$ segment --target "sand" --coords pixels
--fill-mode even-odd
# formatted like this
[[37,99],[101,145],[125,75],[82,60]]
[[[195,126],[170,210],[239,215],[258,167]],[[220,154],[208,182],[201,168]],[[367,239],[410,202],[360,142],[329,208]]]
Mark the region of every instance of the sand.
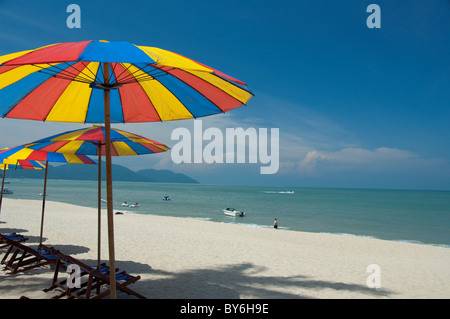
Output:
[[[268,228],[261,228],[191,219],[125,213],[114,216],[116,267],[143,278],[130,287],[148,298],[181,299],[215,298],[222,299],[322,298],[327,299],[402,299],[407,298],[424,299],[433,298],[450,299],[450,248],[351,236],[298,232]],[[97,209],[47,201],[44,232],[44,244],[55,248],[88,264],[95,265],[97,256]],[[0,218],[0,233],[17,232],[31,238],[26,244],[34,247],[39,243],[40,221],[42,202],[38,200],[19,200],[4,198]],[[23,296],[45,300],[53,295],[41,291],[50,285],[53,272],[48,266],[14,275],[7,274],[4,270],[0,270],[0,299],[15,299]],[[108,259],[106,224],[106,212],[102,213],[102,259]],[[125,294],[118,293],[118,298],[130,298]],[[378,283],[380,288],[372,287]]]

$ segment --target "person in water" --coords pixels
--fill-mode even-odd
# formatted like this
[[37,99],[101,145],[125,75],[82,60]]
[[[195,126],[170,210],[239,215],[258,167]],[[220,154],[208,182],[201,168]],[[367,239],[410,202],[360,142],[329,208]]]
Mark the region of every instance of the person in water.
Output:
[[276,218],[275,217],[273,226],[275,229],[278,228],[278,223]]

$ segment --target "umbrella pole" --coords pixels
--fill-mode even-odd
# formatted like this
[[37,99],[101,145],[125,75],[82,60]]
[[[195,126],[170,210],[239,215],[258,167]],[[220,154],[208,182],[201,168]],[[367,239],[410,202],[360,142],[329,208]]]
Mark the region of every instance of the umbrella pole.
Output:
[[[109,257],[110,279],[110,299],[116,299],[116,289],[115,266],[114,230],[113,216],[112,183],[111,144],[110,127],[110,90],[105,88],[104,91],[105,120],[105,148],[106,152],[105,156],[106,168],[107,194],[107,212],[108,234]],[[109,83],[109,63],[103,63],[104,69],[104,81],[107,86]]]
[[46,161],[45,172],[44,186],[43,197],[42,210],[41,219],[40,238],[39,245],[41,245],[42,244],[43,234],[44,214],[45,210],[46,192],[47,183],[48,165],[48,161]]
[[[100,270],[101,254],[101,149],[100,142],[99,140],[98,149],[98,255],[97,270]],[[97,293],[99,293],[99,291],[100,287],[97,287]]]
[[7,165],[5,163],[3,166],[3,171],[2,184],[0,194],[0,214],[1,212],[2,203],[4,187],[5,175]]

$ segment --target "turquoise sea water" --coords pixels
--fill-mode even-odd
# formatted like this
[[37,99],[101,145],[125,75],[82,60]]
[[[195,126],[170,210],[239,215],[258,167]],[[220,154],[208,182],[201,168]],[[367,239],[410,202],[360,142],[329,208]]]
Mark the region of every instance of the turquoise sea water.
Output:
[[[391,190],[353,189],[299,188],[257,187],[180,184],[114,182],[114,211],[126,211],[138,213],[201,219],[217,222],[244,224],[253,227],[272,227],[274,218],[277,218],[280,231],[286,230],[366,236],[390,240],[415,242],[450,247],[450,191]],[[63,202],[90,207],[97,207],[97,181],[79,181],[49,180],[47,187],[47,200]],[[43,199],[39,194],[43,192],[43,180],[20,179],[11,181],[6,186],[15,192],[6,196],[10,198],[27,199]],[[221,210],[232,207],[245,212],[246,216],[242,218],[226,217]],[[140,208],[128,208],[120,206],[123,201],[140,204]],[[161,199],[168,194],[172,199],[166,202]],[[103,183],[103,198],[105,198],[105,184]]]

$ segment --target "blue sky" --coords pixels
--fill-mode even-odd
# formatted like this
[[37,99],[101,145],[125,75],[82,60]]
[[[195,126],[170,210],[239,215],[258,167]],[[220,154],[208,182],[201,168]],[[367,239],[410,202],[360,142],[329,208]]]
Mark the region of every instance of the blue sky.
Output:
[[[260,164],[173,164],[170,154],[114,159],[114,163],[126,165],[136,170],[151,167],[182,172],[206,184],[224,184],[284,186],[396,188],[421,189],[450,189],[450,20],[450,0],[407,0],[373,1],[354,0],[332,1],[325,0],[283,1],[183,1],[179,0],[143,1],[134,0],[122,1],[72,1],[50,0],[42,1],[0,0],[0,55],[60,42],[103,39],[111,41],[125,40],[140,45],[155,46],[182,54],[245,81],[255,95],[245,107],[224,114],[203,119],[203,127],[280,128],[280,168],[276,175],[260,175]],[[13,146],[79,127],[81,125],[2,119],[0,129],[1,147]],[[193,128],[193,120],[167,123],[124,124],[116,127],[138,133],[172,146],[177,142],[170,139],[172,130],[179,127]],[[81,7],[81,29],[68,29],[66,7],[73,2]],[[381,29],[368,29],[366,7],[373,2],[381,7]]]

